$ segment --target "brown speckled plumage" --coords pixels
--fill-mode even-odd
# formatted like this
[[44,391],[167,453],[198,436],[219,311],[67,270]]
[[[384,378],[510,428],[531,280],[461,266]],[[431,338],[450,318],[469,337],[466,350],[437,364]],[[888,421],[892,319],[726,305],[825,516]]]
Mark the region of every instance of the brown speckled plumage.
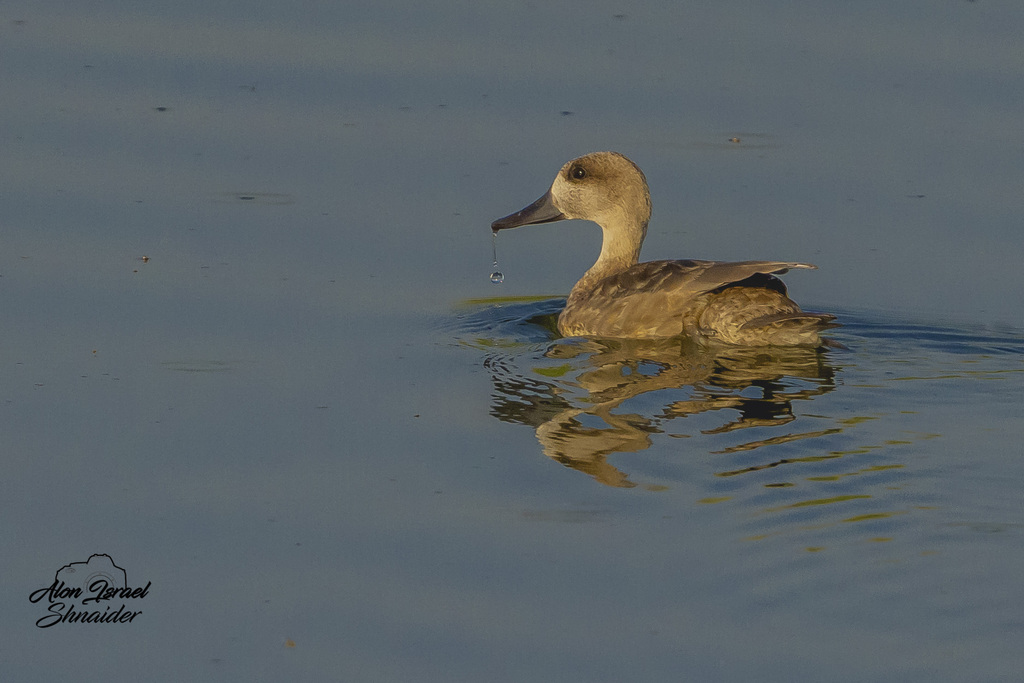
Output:
[[574,285],[557,325],[564,336],[643,338],[688,336],[701,341],[743,345],[821,346],[820,332],[835,325],[833,315],[803,312],[786,294],[786,287],[776,276],[794,268],[816,268],[806,263],[765,261],[723,262],[688,260],[637,262],[651,212],[647,182],[639,168],[624,156],[613,152],[599,152],[572,160],[561,169],[548,193],[527,208],[492,223],[493,231],[569,218],[592,220],[600,225],[604,234],[601,254],[593,267]]

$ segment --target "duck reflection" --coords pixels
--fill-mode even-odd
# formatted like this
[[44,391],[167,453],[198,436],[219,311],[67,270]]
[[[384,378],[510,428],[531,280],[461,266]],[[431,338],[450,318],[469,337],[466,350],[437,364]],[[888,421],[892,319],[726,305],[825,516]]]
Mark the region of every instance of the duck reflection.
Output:
[[[755,427],[779,427],[795,420],[792,401],[808,400],[835,389],[835,372],[822,351],[803,348],[744,348],[710,349],[684,339],[660,340],[609,340],[578,339],[553,342],[540,354],[528,357],[536,366],[527,371],[518,368],[516,358],[493,354],[484,359],[494,385],[491,414],[504,421],[532,426],[546,456],[587,474],[607,486],[634,487],[627,474],[608,462],[609,455],[642,451],[651,446],[653,435],[665,432],[671,420],[720,412],[721,422],[700,430],[700,434],[718,434]],[[807,436],[782,434],[731,447],[730,452]]]

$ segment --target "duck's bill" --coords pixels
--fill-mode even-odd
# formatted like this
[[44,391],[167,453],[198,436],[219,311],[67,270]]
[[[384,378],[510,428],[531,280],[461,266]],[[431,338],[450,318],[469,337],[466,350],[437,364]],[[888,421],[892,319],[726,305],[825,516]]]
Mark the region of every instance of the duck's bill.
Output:
[[492,222],[492,231],[496,232],[500,230],[561,220],[566,217],[555,207],[550,191],[532,204],[517,212]]

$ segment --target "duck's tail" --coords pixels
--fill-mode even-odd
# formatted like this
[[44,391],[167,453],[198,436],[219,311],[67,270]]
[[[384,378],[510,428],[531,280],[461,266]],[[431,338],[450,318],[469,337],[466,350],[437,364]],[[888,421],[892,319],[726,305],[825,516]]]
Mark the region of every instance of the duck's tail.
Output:
[[826,330],[839,326],[832,314],[804,312],[787,295],[780,281],[777,286],[736,286],[724,288],[714,293],[709,299],[700,319],[701,332],[708,338],[730,344],[749,346],[786,346],[819,347],[827,344],[820,334]]
[[829,340],[821,338],[821,333],[828,329],[839,327],[840,323],[835,323],[836,315],[798,311],[790,313],[779,313],[768,315],[751,320],[740,326],[737,332],[742,335],[751,337],[751,341],[742,343],[754,343],[781,346],[804,346],[811,347],[828,346]]

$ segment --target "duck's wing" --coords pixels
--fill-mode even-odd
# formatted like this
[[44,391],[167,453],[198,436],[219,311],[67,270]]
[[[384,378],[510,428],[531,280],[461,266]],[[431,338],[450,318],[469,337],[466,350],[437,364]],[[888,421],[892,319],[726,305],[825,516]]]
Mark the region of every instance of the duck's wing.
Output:
[[[632,293],[671,292],[675,299],[694,297],[730,284],[737,283],[757,275],[782,275],[790,269],[817,269],[814,265],[796,262],[756,261],[722,262],[695,260],[673,260],[643,262],[600,282],[595,290],[605,296],[619,296]],[[778,281],[781,293],[785,293],[785,287]]]
[[701,300],[703,295],[728,285],[751,280],[754,286],[776,292],[785,300],[786,288],[774,275],[783,273],[792,268],[816,268],[806,263],[765,261],[721,262],[693,260],[643,262],[602,280],[590,291],[578,299],[571,297],[559,319],[559,330],[564,336],[667,337],[683,334],[696,329],[701,310],[707,304]]

